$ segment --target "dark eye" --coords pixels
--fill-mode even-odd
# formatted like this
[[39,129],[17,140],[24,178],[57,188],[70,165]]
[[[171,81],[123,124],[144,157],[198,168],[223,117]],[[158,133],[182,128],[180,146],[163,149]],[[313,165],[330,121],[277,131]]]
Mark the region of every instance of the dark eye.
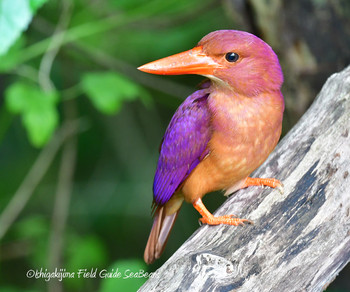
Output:
[[238,54],[233,52],[230,52],[225,55],[225,59],[229,62],[235,62],[239,59],[239,55]]

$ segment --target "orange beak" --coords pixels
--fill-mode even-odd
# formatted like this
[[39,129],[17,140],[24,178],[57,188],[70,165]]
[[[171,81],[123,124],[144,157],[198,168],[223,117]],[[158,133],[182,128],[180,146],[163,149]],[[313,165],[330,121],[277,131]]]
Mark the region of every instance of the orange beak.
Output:
[[219,68],[223,68],[220,64],[216,63],[213,59],[204,53],[202,46],[197,46],[190,50],[167,57],[146,64],[137,68],[137,69],[147,73],[163,75],[171,75],[190,74],[209,75],[213,75],[214,70]]

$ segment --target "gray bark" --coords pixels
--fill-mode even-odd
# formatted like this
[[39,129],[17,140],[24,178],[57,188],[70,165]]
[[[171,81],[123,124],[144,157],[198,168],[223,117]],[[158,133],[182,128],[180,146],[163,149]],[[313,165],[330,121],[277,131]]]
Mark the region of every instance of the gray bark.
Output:
[[350,95],[350,66],[341,72],[330,77],[315,101],[297,124],[281,141],[265,163],[254,173],[252,177],[276,177],[284,182],[284,195],[275,190],[258,187],[252,187],[236,192],[217,210],[216,215],[235,214],[254,221],[255,225],[246,225],[242,227],[226,226],[201,226],[152,277],[141,287],[140,291],[305,291],[323,291],[350,259]]

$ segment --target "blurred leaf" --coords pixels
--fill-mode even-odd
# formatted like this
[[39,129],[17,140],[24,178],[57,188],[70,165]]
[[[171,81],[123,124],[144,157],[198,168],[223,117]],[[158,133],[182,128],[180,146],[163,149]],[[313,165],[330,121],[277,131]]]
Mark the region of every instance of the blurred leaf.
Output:
[[57,92],[44,93],[39,87],[29,84],[20,82],[16,82],[9,86],[5,92],[5,96],[6,106],[9,111],[15,114],[22,114],[22,121],[26,129],[32,144],[37,147],[41,147],[47,143],[51,137],[58,124],[58,114],[55,106],[58,100],[58,96]]
[[33,15],[40,6],[48,0],[30,0],[28,3],[28,0],[1,0],[0,3],[0,55],[6,54],[8,50],[24,30],[26,30],[33,16]]
[[[88,273],[92,269],[103,267],[107,261],[107,255],[106,250],[101,240],[96,236],[90,236],[82,238],[73,237],[67,245],[67,258],[65,266],[67,267],[67,271],[75,271],[77,272],[81,269],[87,269]],[[68,285],[72,286],[77,289],[81,287],[87,279],[77,277],[73,279],[66,279]]]
[[110,266],[104,274],[108,273],[116,276],[112,277],[107,277],[102,280],[101,285],[99,292],[129,291],[137,291],[145,282],[149,277],[149,273],[146,272],[147,267],[143,261],[136,259],[131,259],[127,260],[121,260],[117,261]]
[[23,36],[18,38],[10,48],[5,55],[0,55],[0,72],[4,72],[9,71],[16,67],[18,63],[18,59],[21,49],[24,47],[25,43],[25,39]]
[[11,112],[17,114],[21,114],[19,113],[25,112],[26,109],[30,107],[30,101],[28,98],[27,94],[27,90],[32,91],[32,89],[29,85],[21,83],[14,83],[8,87],[5,93],[5,98],[7,109]]
[[32,12],[34,13],[44,4],[49,0],[29,0],[29,4]]
[[69,257],[67,261],[67,266],[69,266],[69,270],[75,271],[84,267],[101,267],[106,261],[107,257],[104,246],[99,238],[95,236],[91,236],[83,238],[76,238],[70,242],[68,249],[68,255]]
[[48,236],[49,230],[49,226],[47,220],[42,216],[31,216],[21,221],[16,224],[15,230],[18,235],[18,238],[23,239],[41,239],[44,237]]
[[83,89],[94,105],[97,109],[106,114],[113,114],[119,111],[124,101],[134,100],[144,93],[144,92],[140,86],[122,75],[114,72],[100,72],[96,73],[88,73],[83,76],[82,81],[82,85]]
[[29,262],[32,267],[43,267],[47,264],[47,260],[48,240],[50,229],[50,223],[45,216],[38,215],[34,215],[22,220],[15,225],[14,230],[17,235],[18,239],[26,241],[30,240],[30,246],[32,247],[32,251],[28,258]]
[[58,124],[58,114],[55,107],[48,107],[41,110],[28,111],[23,114],[23,123],[27,130],[31,141],[34,146],[40,147],[46,144],[50,139],[52,135]]

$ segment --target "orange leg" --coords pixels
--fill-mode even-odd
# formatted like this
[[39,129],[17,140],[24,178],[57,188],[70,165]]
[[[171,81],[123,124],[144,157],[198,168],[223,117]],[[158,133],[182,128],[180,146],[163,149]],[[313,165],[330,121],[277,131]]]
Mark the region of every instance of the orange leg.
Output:
[[245,188],[251,186],[267,186],[273,188],[277,188],[282,195],[283,193],[283,185],[279,180],[272,178],[252,178],[248,177],[245,181],[242,187],[243,188]]
[[237,226],[240,225],[244,225],[244,223],[253,224],[253,222],[247,219],[233,218],[236,215],[228,215],[220,216],[216,217],[211,214],[204,205],[201,199],[199,197],[193,204],[194,208],[203,216],[200,219],[201,222],[210,225],[214,225],[225,224]]

